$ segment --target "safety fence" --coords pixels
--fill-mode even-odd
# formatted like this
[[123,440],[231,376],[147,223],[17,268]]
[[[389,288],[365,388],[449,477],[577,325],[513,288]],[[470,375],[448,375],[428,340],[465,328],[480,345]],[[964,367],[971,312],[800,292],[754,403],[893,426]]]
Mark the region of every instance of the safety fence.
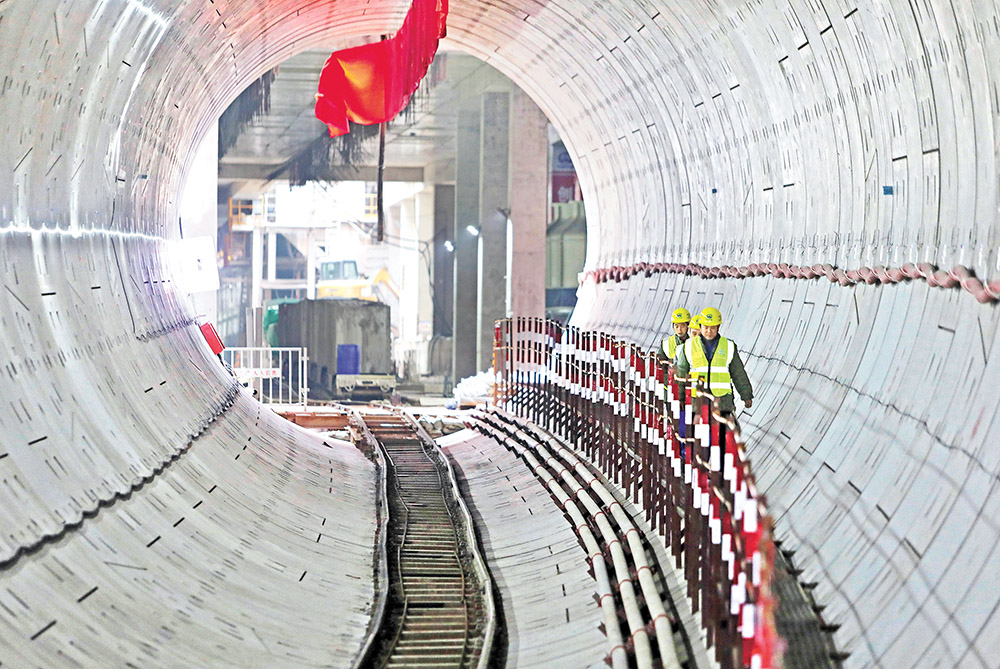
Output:
[[701,381],[679,377],[651,351],[601,332],[587,331],[538,318],[512,318],[496,323],[494,348],[495,404],[556,434],[582,452],[644,509],[646,518],[663,537],[678,569],[683,569],[692,610],[700,615],[707,641],[723,669],[746,667],[765,669],[778,666],[780,641],[774,618],[776,604],[771,592],[774,557],[772,522],[763,497],[758,494],[738,422],[732,415],[723,415]]
[[263,403],[280,407],[306,407],[308,397],[308,358],[307,349],[299,347],[229,347],[221,352],[223,362],[231,367],[234,374],[241,383],[255,391],[257,399]]

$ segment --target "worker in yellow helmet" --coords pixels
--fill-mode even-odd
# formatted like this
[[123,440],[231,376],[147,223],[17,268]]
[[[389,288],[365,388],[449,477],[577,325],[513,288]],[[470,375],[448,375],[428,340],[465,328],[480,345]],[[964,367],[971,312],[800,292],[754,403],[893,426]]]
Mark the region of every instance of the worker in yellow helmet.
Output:
[[702,315],[699,313],[694,316],[691,320],[689,324],[688,333],[688,339],[699,336],[701,334],[700,329],[701,329]]
[[724,414],[736,411],[733,393],[734,387],[748,409],[752,406],[753,390],[735,343],[727,338],[719,336],[718,332],[722,322],[722,316],[718,308],[710,307],[703,310],[701,314],[701,335],[690,337],[678,351],[676,363],[677,373],[682,376],[689,375],[702,378],[712,395],[719,398],[719,408]]
[[[666,339],[661,340],[661,344],[657,354],[658,362],[663,366],[662,387],[664,402],[669,400],[666,365],[671,364],[676,358],[677,353],[688,339],[689,335],[689,324],[692,319],[689,311],[685,308],[676,308],[671,315],[671,321],[674,334]],[[683,438],[685,434],[686,422],[684,418],[684,403],[682,402],[680,408],[681,413],[679,418],[678,431],[679,436]],[[681,452],[684,453],[684,443],[681,441]],[[669,419],[670,411],[668,407],[668,413],[664,420]]]
[[661,340],[661,344],[657,353],[659,361],[669,360],[673,361],[676,357],[676,351],[688,338],[688,325],[691,319],[690,312],[684,308],[678,308],[673,311],[671,315],[672,328],[674,333],[668,338]]

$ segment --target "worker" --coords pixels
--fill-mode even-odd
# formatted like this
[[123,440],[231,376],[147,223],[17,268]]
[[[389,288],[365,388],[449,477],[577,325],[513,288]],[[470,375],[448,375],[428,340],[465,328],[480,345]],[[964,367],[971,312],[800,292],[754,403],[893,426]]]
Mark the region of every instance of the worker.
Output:
[[700,313],[694,316],[691,320],[689,324],[688,331],[688,339],[699,336],[702,333],[700,332],[701,326],[702,314]]
[[667,360],[673,361],[676,357],[676,350],[680,346],[688,339],[688,325],[691,320],[690,312],[684,308],[678,308],[673,311],[671,315],[671,319],[673,334],[666,339],[661,340],[661,344],[657,354],[658,359],[662,363]]
[[713,395],[719,399],[719,408],[722,413],[732,413],[736,410],[733,393],[734,385],[747,409],[752,406],[753,390],[735,343],[727,338],[717,335],[722,322],[722,314],[717,308],[708,307],[700,315],[701,335],[691,337],[677,352],[676,368],[678,375],[683,376],[690,374],[703,380]]
[[[666,366],[674,362],[677,352],[688,338],[689,334],[689,324],[691,320],[690,312],[685,308],[676,308],[671,315],[673,334],[667,338],[662,340],[657,355],[658,362],[663,368],[663,398],[666,403],[668,414],[663,420],[669,421],[669,396],[667,392],[667,373]],[[686,432],[684,411],[685,403],[681,401],[678,428],[678,435],[681,439],[681,458],[683,459],[685,451],[684,440]]]

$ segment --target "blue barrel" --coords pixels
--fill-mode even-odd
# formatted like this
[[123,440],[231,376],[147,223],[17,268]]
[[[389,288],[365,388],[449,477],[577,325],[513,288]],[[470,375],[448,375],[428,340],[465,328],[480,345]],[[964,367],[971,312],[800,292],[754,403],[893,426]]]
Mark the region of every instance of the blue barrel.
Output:
[[356,375],[360,374],[360,347],[356,344],[341,344],[337,346],[337,375]]

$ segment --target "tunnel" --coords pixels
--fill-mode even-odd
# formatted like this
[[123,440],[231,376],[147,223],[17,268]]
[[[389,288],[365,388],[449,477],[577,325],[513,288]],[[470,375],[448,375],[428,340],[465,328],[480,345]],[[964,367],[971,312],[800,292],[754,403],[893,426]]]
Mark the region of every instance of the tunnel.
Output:
[[[1000,508],[997,337],[1000,254],[996,124],[1000,116],[1000,16],[993,2],[923,0],[719,0],[451,0],[448,42],[496,67],[530,95],[557,128],[573,159],[587,203],[589,251],[572,323],[654,349],[668,328],[671,309],[693,303],[720,307],[725,335],[737,341],[758,393],[741,418],[756,471],[775,517],[775,533],[809,581],[850,667],[995,666],[1000,647]],[[169,254],[178,233],[178,195],[199,140],[241,90],[288,56],[336,41],[396,31],[409,5],[401,0],[9,0],[0,3],[0,227],[4,288],[0,308],[4,349],[0,419],[0,662],[7,666],[349,666],[363,650],[357,636],[371,624],[375,483],[374,465],[355,450],[296,433],[297,449],[282,445],[296,429],[259,406],[220,367],[176,291]]]

